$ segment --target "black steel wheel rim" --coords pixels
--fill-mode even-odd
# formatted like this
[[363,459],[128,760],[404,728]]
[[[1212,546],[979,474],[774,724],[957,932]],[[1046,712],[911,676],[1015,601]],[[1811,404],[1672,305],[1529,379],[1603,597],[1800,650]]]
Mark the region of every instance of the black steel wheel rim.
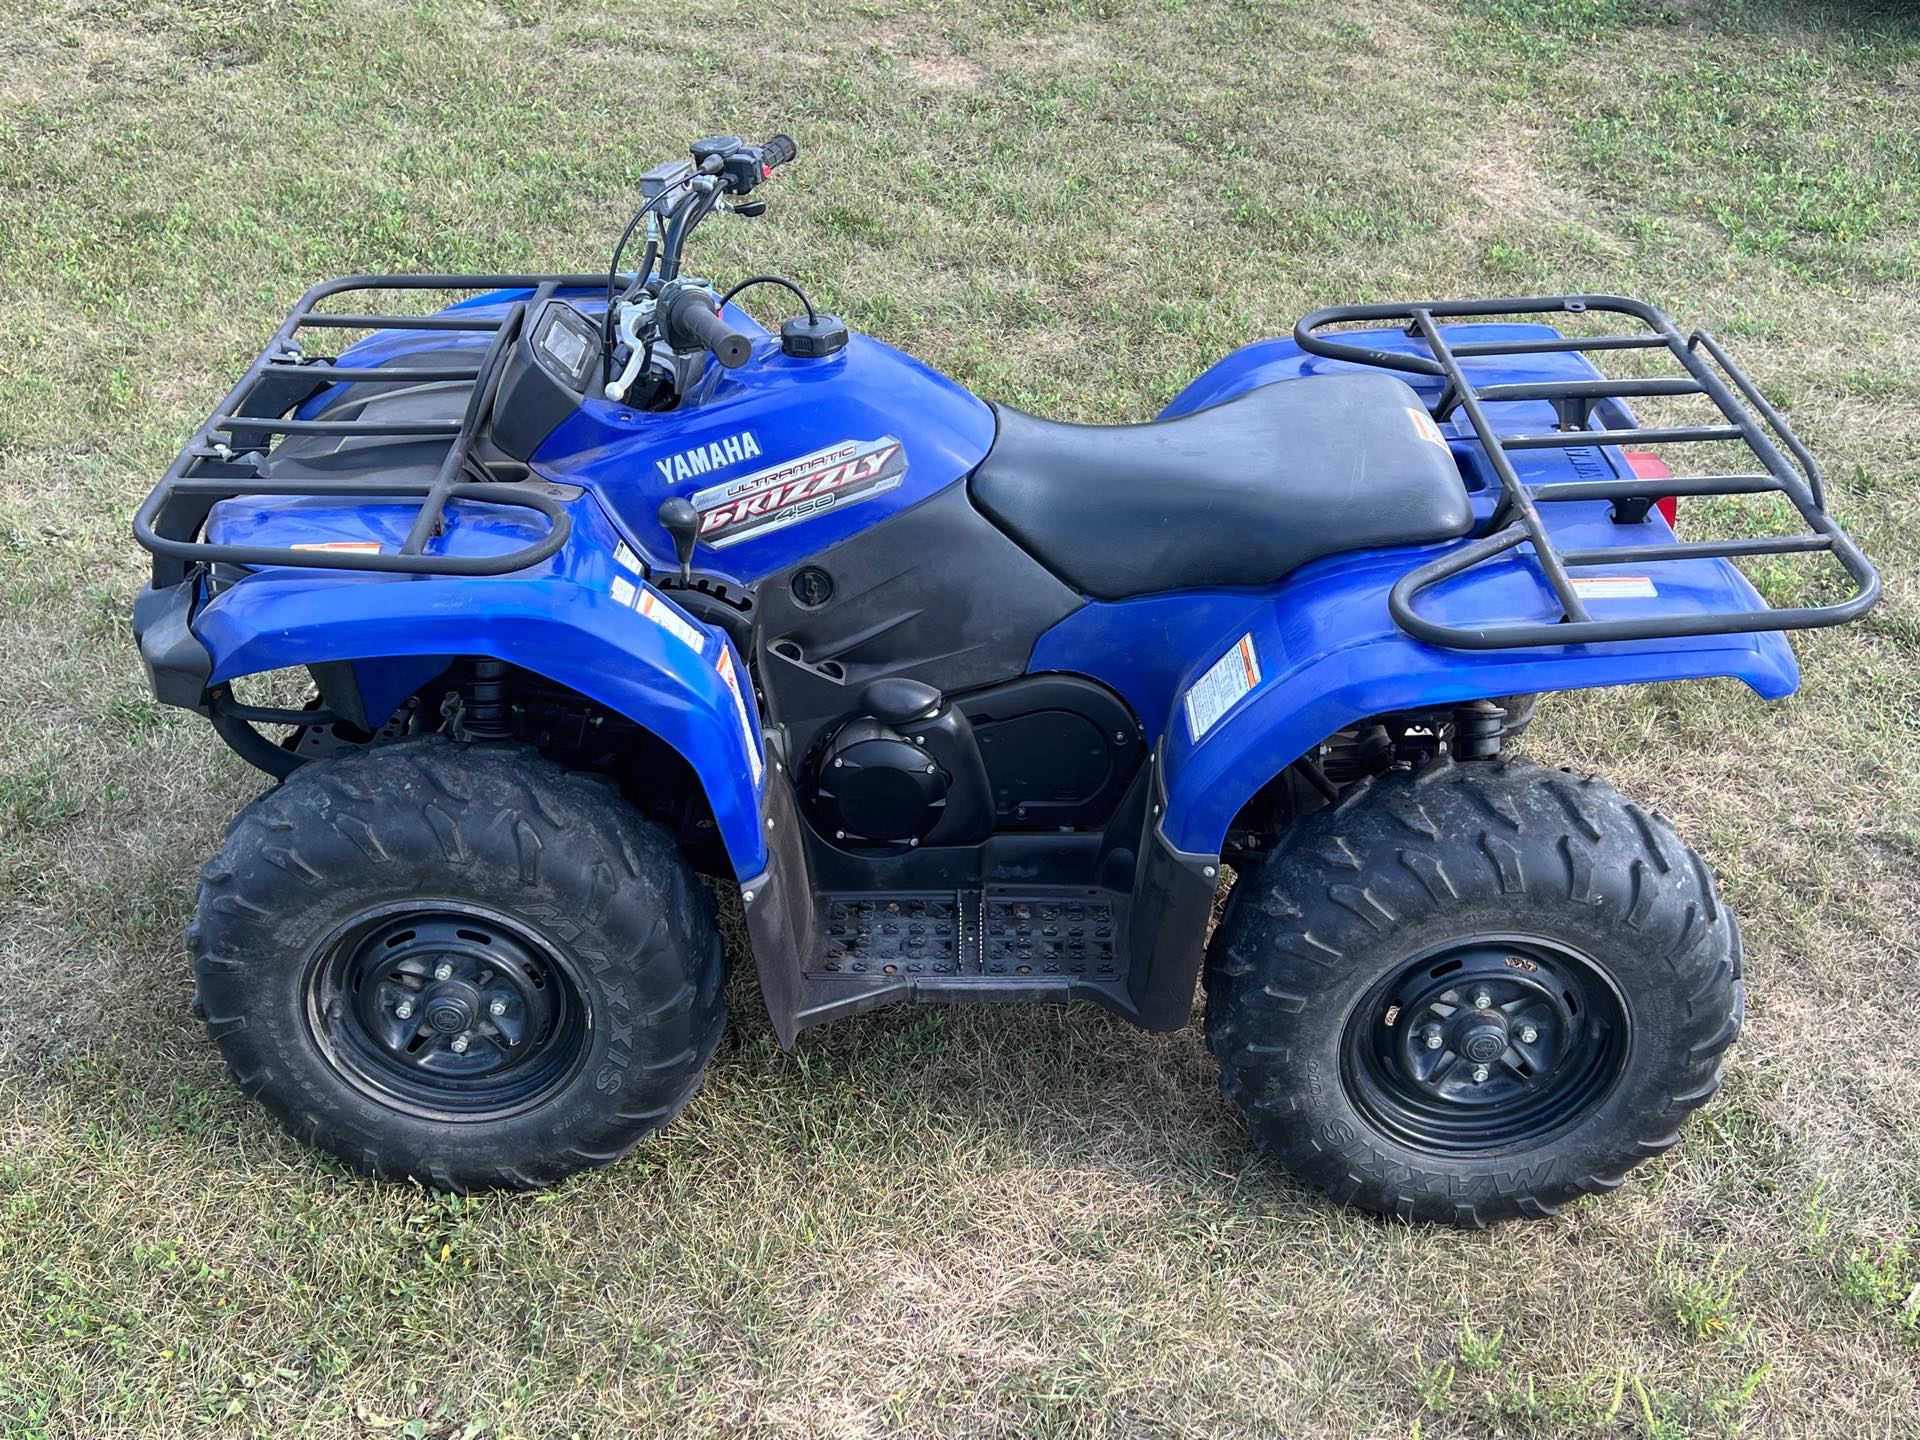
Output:
[[1342,1080],[1354,1104],[1385,1133],[1410,1148],[1445,1154],[1479,1153],[1533,1146],[1570,1127],[1604,1100],[1624,1074],[1631,1043],[1630,1017],[1617,988],[1595,960],[1564,944],[1530,937],[1494,936],[1455,941],[1423,952],[1395,967],[1363,997],[1347,1021],[1341,1051]]
[[308,1022],[327,1061],[350,1082],[396,1108],[432,1117],[468,1120],[497,1119],[525,1111],[560,1089],[584,1058],[590,1020],[574,963],[560,947],[501,914],[456,903],[421,902],[382,908],[351,920],[323,945],[308,973]]

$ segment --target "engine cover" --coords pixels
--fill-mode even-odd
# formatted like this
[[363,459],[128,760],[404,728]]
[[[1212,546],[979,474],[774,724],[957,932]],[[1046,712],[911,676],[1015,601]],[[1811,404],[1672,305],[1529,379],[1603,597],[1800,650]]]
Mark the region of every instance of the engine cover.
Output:
[[945,810],[951,778],[927,753],[884,723],[868,716],[849,720],[834,733],[820,753],[810,800],[817,820],[833,839],[853,844],[911,846],[922,840],[936,827]]

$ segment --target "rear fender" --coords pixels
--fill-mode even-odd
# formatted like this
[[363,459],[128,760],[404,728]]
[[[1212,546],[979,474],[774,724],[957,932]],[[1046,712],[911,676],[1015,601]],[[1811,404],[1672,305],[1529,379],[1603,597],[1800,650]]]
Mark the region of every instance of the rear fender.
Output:
[[[491,578],[404,576],[282,568],[257,571],[199,606],[190,629],[211,658],[207,684],[283,668],[351,662],[364,708],[375,726],[405,696],[458,655],[496,658],[565,685],[650,731],[684,757],[701,785],[737,876],[757,875],[767,864],[759,819],[765,755],[745,668],[725,635],[688,617],[614,557],[621,544],[592,500],[581,497],[570,508],[575,522],[570,542],[556,557],[529,571]],[[459,518],[474,545],[485,527],[524,524],[518,517],[467,514]],[[318,506],[290,506],[276,543],[288,543],[298,527],[313,522]],[[354,524],[378,536],[388,527],[376,506],[354,506]],[[330,539],[346,522],[339,509],[324,512]],[[266,501],[249,501],[252,523],[275,529],[260,512]],[[525,542],[510,533],[488,538],[504,546]],[[404,527],[407,506],[392,521]],[[730,669],[740,694],[723,678]]]
[[[1408,551],[1345,555],[1301,570],[1276,593],[1187,593],[1084,608],[1050,632],[1035,655],[1035,668],[1077,669],[1116,686],[1161,740],[1167,800],[1161,828],[1168,843],[1183,853],[1218,854],[1239,809],[1264,785],[1327,736],[1362,719],[1393,711],[1442,707],[1477,699],[1638,683],[1725,677],[1742,680],[1765,699],[1779,699],[1796,689],[1799,674],[1790,644],[1778,632],[1503,651],[1452,651],[1423,644],[1396,628],[1386,609],[1387,591],[1408,566]],[[1742,576],[1723,560],[1666,565],[1661,578],[1662,604],[1714,609],[1754,607],[1760,603]],[[1438,597],[1435,614],[1471,614],[1486,606],[1522,615],[1541,587],[1522,561],[1506,572],[1477,575],[1472,585]],[[1197,736],[1186,700],[1196,683],[1246,638],[1258,679]],[[1163,669],[1146,652],[1179,659]]]
[[[1114,606],[1089,606],[1042,641],[1049,663],[1108,676],[1152,726],[1163,726],[1168,801],[1162,828],[1170,844],[1184,852],[1216,854],[1241,807],[1273,777],[1332,733],[1374,715],[1511,695],[1710,677],[1739,678],[1765,699],[1783,698],[1798,686],[1792,646],[1777,632],[1501,650],[1446,650],[1417,641],[1393,624],[1386,600],[1395,580],[1444,551],[1426,547],[1336,555],[1295,572],[1270,594],[1213,592],[1160,596]],[[1747,579],[1725,559],[1696,559],[1599,571],[1595,578],[1637,582],[1604,600],[1608,619],[1766,609]],[[1530,559],[1516,552],[1425,591],[1421,614],[1460,628],[1555,618],[1561,613]],[[1356,367],[1304,354],[1291,339],[1275,339],[1236,350],[1193,381],[1162,413],[1170,417],[1217,404],[1258,386]],[[1556,545],[1597,549],[1672,538],[1658,514],[1641,526],[1615,525],[1603,502],[1557,504],[1551,518]],[[1251,689],[1197,736],[1183,703],[1192,686],[1245,637],[1259,672]],[[1632,473],[1617,449],[1599,446],[1565,452],[1530,452],[1519,463],[1526,482]],[[1548,354],[1485,363],[1475,369],[1487,381],[1589,377],[1596,374],[1583,356]],[[1481,527],[1489,520],[1498,488],[1478,447],[1455,435],[1452,444]],[[1449,325],[1450,339],[1510,342],[1551,338],[1558,332],[1543,324]],[[1555,418],[1546,404],[1507,406],[1509,423],[1534,431],[1550,428]],[[1386,330],[1363,333],[1372,348],[1425,353],[1418,338]],[[1430,403],[1437,397],[1438,379],[1402,375]],[[1161,650],[1159,663],[1139,657],[1148,647]],[[1652,579],[1659,597],[1635,594]]]

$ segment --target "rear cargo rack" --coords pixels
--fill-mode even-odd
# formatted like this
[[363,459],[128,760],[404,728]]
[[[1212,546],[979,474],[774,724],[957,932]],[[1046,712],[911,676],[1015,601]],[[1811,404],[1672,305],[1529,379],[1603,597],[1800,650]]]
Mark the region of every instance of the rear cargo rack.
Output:
[[[1492,649],[1812,628],[1845,623],[1862,615],[1877,600],[1881,584],[1871,564],[1825,510],[1824,480],[1814,459],[1780,415],[1712,337],[1701,330],[1684,337],[1664,314],[1644,302],[1618,296],[1588,295],[1336,306],[1304,315],[1293,331],[1298,346],[1315,355],[1443,380],[1432,414],[1439,421],[1461,410],[1499,483],[1500,493],[1485,533],[1402,577],[1389,593],[1389,610],[1399,627],[1429,644],[1462,649]],[[1594,620],[1570,572],[1579,568],[1803,553],[1829,554],[1856,586],[1853,596],[1835,604]],[[1769,495],[1784,495],[1808,526],[1808,533],[1559,550],[1539,516],[1541,504],[1612,499],[1616,522],[1637,523],[1657,496]],[[1762,473],[1580,480],[1529,485],[1517,475],[1510,454],[1530,450],[1739,441],[1755,456]],[[1471,628],[1445,624],[1418,613],[1413,602],[1425,589],[1525,546],[1563,612],[1557,623],[1521,622]],[[1573,379],[1475,386],[1461,362],[1492,357],[1664,349],[1685,373],[1674,377]],[[1637,322],[1631,333],[1450,343],[1437,322],[1469,318],[1582,315],[1595,312],[1618,314]],[[1623,403],[1626,399],[1697,394],[1710,398],[1726,423],[1669,427],[1634,426]],[[1551,401],[1558,420],[1549,432],[1500,434],[1486,415],[1485,404],[1510,401]],[[1319,333],[1328,326],[1383,322],[1399,326],[1425,346],[1427,354],[1377,349]],[[1596,411],[1626,423],[1594,429]]]
[[[505,360],[528,315],[560,288],[605,287],[605,275],[350,275],[310,288],[211,416],[202,424],[135,515],[134,537],[155,556],[155,585],[178,583],[193,565],[286,566],[408,574],[491,576],[522,570],[554,555],[568,540],[571,522],[560,501],[541,487],[502,480],[475,456],[474,446],[489,416]],[[211,543],[199,538],[210,510],[223,499],[260,497],[417,499],[417,511],[398,554]],[[447,439],[447,450],[429,481],[354,477],[281,480],[262,478],[259,468],[279,436],[336,435]],[[472,389],[460,420],[303,419],[291,414],[330,385],[362,382],[421,383],[471,380]],[[307,356],[299,343],[300,332],[318,330],[389,332],[449,331],[490,335],[475,362],[356,366]],[[458,499],[532,509],[547,519],[547,530],[535,543],[507,553],[488,555],[428,555],[424,547],[440,530],[447,504]],[[498,316],[445,311],[427,314],[342,313],[319,310],[323,301],[345,294],[376,292],[484,292],[530,290]]]

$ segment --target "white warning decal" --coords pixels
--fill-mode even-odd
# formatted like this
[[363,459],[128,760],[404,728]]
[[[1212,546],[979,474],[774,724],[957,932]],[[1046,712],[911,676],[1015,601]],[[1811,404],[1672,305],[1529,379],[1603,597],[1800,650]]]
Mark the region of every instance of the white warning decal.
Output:
[[640,593],[636,608],[640,614],[698,653],[704,653],[704,635],[693,623],[683,618],[655,592],[649,589]]
[[1190,687],[1184,698],[1190,736],[1196,743],[1240,700],[1260,683],[1261,673],[1257,654],[1251,634],[1246,634]]
[[1656,598],[1658,593],[1654,582],[1648,576],[1594,576],[1574,578],[1572,582],[1576,594],[1583,599]]
[[1447,440],[1430,414],[1425,410],[1409,406],[1405,407],[1407,415],[1412,419],[1417,434],[1422,438],[1444,449],[1448,448]]
[[798,458],[697,492],[691,499],[699,515],[698,540],[717,549],[780,528],[830,509],[883,493],[899,485],[907,469],[902,443],[888,435],[872,441],[845,440]]
[[753,783],[758,786],[763,775],[764,764],[756,744],[753,722],[749,713],[746,696],[729,646],[723,645],[716,666],[721,679],[732,693],[752,773]]

